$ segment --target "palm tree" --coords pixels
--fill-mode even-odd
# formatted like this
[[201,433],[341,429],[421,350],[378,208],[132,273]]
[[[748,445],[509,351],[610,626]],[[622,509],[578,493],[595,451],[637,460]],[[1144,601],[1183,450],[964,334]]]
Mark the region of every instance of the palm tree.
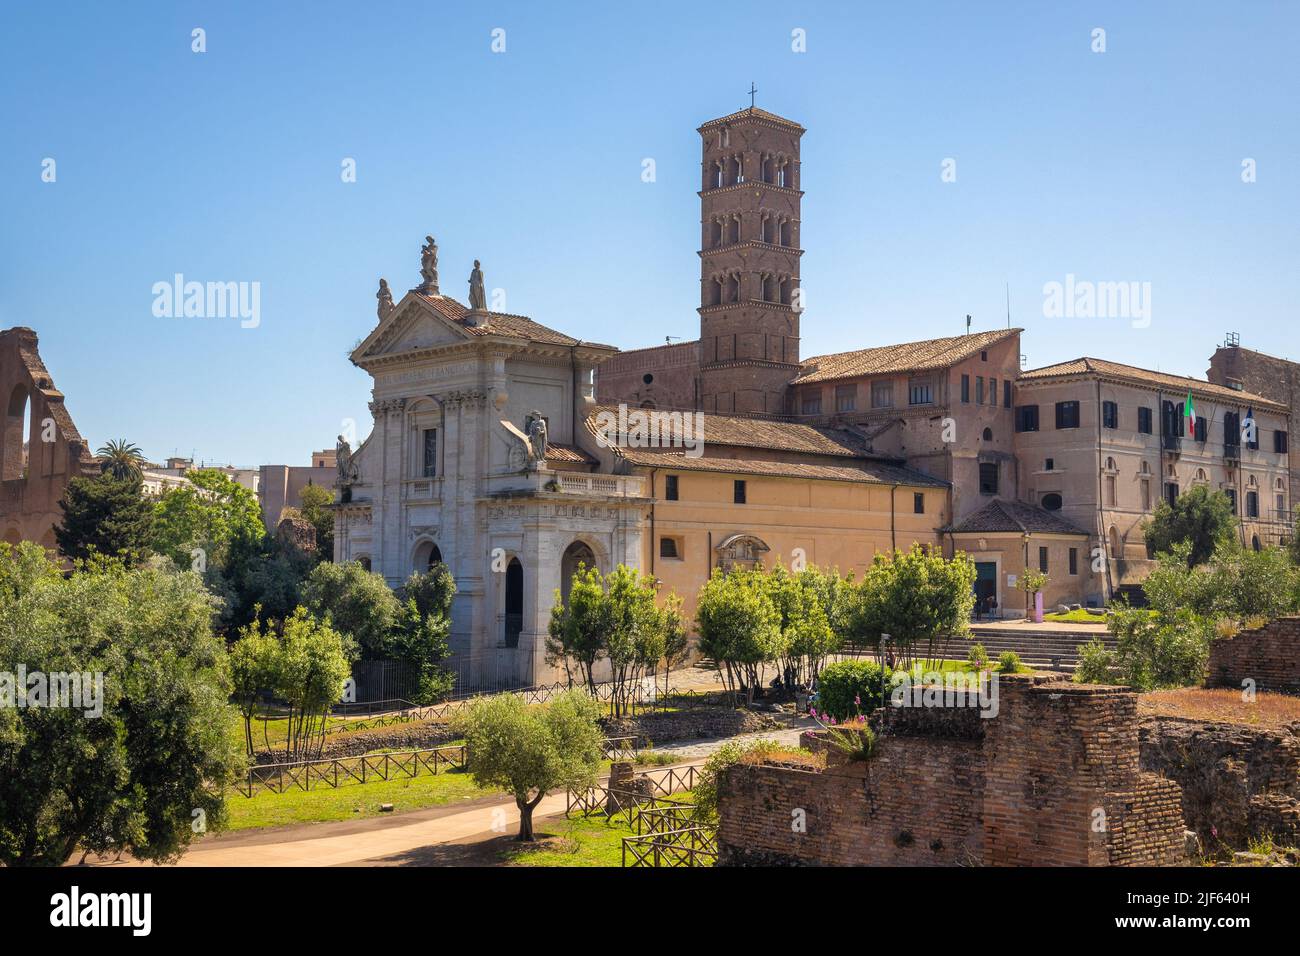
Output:
[[102,459],[101,464],[102,471],[118,479],[140,479],[142,472],[142,466],[147,461],[138,447],[124,440],[112,440],[99,448],[96,454]]

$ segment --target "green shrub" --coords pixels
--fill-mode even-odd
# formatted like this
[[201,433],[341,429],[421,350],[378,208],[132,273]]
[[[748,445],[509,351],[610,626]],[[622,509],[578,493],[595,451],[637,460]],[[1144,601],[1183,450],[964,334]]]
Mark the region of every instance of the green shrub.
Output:
[[982,643],[977,642],[971,645],[968,654],[968,660],[971,665],[978,667],[982,667],[987,666],[989,660],[987,652]]
[[854,660],[833,663],[823,668],[819,673],[818,711],[841,721],[869,711],[880,705],[882,690],[882,667],[875,662]]
[[1022,662],[1018,655],[1015,651],[1009,650],[1002,653],[999,658],[999,670],[1003,673],[1016,673],[1022,670]]
[[1111,684],[1117,682],[1115,657],[1101,641],[1095,639],[1078,647],[1079,661],[1073,676],[1075,682],[1094,684]]

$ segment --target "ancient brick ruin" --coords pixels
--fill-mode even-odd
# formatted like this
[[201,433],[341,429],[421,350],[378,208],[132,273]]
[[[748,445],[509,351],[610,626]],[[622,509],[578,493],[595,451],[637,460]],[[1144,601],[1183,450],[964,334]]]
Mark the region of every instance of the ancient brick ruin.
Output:
[[[35,541],[50,549],[56,549],[53,527],[63,519],[59,504],[70,478],[99,473],[94,459],[66,409],[63,394],[58,391],[39,354],[37,335],[31,328],[17,327],[0,332],[0,394],[6,402],[3,445],[0,449],[0,477],[4,489],[0,493],[0,533],[6,542]],[[31,439],[24,445],[25,421]]]
[[1254,690],[1300,694],[1300,615],[1277,618],[1261,628],[1242,631],[1231,637],[1218,637],[1211,643],[1206,687],[1244,688],[1244,681],[1254,681]]
[[1014,675],[999,679],[998,716],[985,720],[972,708],[889,708],[887,728],[869,761],[849,762],[833,752],[827,770],[740,763],[726,770],[719,784],[719,862],[734,865],[1171,865],[1185,861],[1186,845],[1179,787],[1169,779],[1140,771],[1136,694],[1128,689],[1068,683],[1052,676]]

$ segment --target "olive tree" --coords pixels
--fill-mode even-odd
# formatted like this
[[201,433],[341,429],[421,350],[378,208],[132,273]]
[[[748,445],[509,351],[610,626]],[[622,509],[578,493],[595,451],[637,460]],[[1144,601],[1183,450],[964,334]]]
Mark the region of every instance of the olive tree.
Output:
[[533,810],[551,790],[583,790],[595,784],[601,762],[603,734],[597,722],[600,711],[595,701],[583,691],[567,691],[544,705],[530,706],[514,694],[479,697],[455,716],[452,724],[468,746],[470,775],[480,787],[506,791],[513,796],[520,814],[519,841],[534,841]]

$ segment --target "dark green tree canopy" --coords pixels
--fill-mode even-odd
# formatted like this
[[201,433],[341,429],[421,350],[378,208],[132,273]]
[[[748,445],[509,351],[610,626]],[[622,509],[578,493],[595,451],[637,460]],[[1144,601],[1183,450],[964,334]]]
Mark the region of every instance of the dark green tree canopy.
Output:
[[1146,541],[1151,554],[1161,554],[1171,551],[1174,545],[1185,542],[1190,545],[1187,559],[1189,566],[1196,566],[1209,560],[1219,547],[1232,547],[1236,541],[1236,519],[1230,499],[1221,491],[1212,491],[1204,485],[1198,485],[1177,496],[1172,505],[1165,499],[1159,503],[1151,520],[1144,525]]
[[78,477],[70,481],[60,502],[64,520],[53,529],[60,552],[73,561],[89,558],[92,553],[120,558],[129,566],[138,565],[149,554],[153,523],[153,506],[143,495],[140,478],[117,478],[110,471],[92,478]]

